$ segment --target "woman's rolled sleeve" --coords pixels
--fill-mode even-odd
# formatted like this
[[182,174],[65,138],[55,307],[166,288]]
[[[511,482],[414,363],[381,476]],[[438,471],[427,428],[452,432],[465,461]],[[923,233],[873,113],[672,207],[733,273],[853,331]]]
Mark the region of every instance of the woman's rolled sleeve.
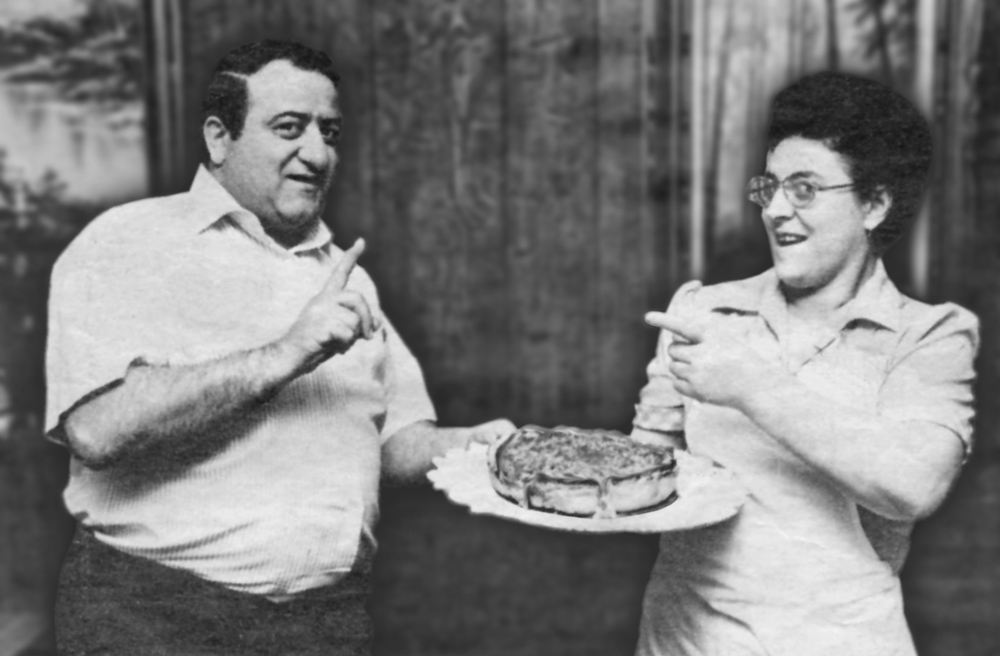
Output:
[[[641,389],[633,423],[634,428],[663,432],[677,432],[684,430],[684,398],[674,387],[674,378],[669,368],[671,361],[667,350],[673,340],[673,335],[668,331],[662,330],[659,336],[655,356],[647,366],[647,384]],[[674,316],[686,314],[693,308],[700,282],[691,281],[681,286],[674,295],[666,311],[667,315]]]
[[881,416],[898,421],[922,421],[935,423],[951,430],[963,443],[967,458],[972,448],[972,422],[974,415],[975,358],[979,347],[979,323],[975,315],[953,304],[943,304],[928,323],[910,330],[916,337],[915,342],[891,368],[881,388],[879,395],[879,411]]

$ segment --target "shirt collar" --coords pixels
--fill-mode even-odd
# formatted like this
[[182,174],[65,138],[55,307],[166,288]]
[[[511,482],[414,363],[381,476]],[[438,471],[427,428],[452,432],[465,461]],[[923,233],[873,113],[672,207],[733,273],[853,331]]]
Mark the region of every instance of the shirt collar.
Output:
[[[836,311],[831,324],[842,330],[854,321],[862,320],[877,324],[895,332],[901,328],[900,310],[902,302],[901,294],[888,276],[880,259],[871,277],[862,284],[854,298]],[[773,268],[753,279],[759,284],[754,286],[740,285],[724,286],[725,291],[713,304],[713,310],[726,310],[757,314],[773,325],[787,313],[787,304]]]
[[190,215],[193,229],[199,234],[224,218],[229,218],[256,240],[267,246],[291,253],[301,253],[307,251],[321,249],[332,242],[333,234],[323,221],[317,221],[311,230],[300,243],[290,248],[283,247],[266,234],[257,216],[240,205],[217,179],[208,170],[204,165],[199,165],[189,192],[194,201],[194,207]]
[[194,202],[194,206],[189,215],[194,231],[199,233],[208,228],[224,217],[234,214],[250,213],[242,207],[208,170],[204,165],[199,165],[190,189],[189,193]]
[[901,316],[902,296],[890,279],[881,260],[878,260],[872,276],[864,282],[853,300],[839,310],[839,324],[843,327],[856,320],[863,320],[876,323],[897,333],[901,328]]

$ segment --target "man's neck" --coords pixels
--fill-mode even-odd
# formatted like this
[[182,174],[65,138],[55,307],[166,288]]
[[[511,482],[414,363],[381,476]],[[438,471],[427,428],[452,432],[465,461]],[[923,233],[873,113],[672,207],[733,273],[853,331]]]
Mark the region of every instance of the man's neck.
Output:
[[219,167],[208,163],[206,169],[236,202],[240,206],[255,217],[263,233],[286,250],[290,250],[312,239],[318,232],[322,223],[321,214],[318,214],[310,220],[301,225],[286,225],[279,222],[268,221],[240,200],[239,184],[235,184]]
[[264,227],[265,233],[281,246],[289,250],[306,242],[310,239],[315,236],[319,229],[320,220],[318,217],[307,224],[294,229],[289,229],[277,230],[272,227]]

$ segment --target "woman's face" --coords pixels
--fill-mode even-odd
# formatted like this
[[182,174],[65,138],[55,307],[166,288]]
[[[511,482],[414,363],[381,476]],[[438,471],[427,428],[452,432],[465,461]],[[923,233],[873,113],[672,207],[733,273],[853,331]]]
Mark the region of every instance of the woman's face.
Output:
[[[890,202],[884,194],[875,202],[860,202],[851,187],[817,191],[811,203],[802,208],[794,207],[780,187],[762,213],[778,278],[786,286],[802,291],[814,291],[825,287],[838,280],[853,284],[862,276],[868,263],[874,258],[866,233],[876,227],[884,218]],[[766,175],[780,182],[788,179],[809,181],[816,187],[829,187],[853,183],[845,159],[819,141],[793,136],[779,143],[767,156]]]

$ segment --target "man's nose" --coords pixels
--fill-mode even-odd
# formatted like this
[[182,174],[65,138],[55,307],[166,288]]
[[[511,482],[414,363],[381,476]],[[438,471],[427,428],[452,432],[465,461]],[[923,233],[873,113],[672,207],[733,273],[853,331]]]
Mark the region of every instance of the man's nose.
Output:
[[324,139],[318,126],[313,125],[304,132],[297,155],[301,160],[316,169],[324,170],[334,167],[337,161],[336,150]]

